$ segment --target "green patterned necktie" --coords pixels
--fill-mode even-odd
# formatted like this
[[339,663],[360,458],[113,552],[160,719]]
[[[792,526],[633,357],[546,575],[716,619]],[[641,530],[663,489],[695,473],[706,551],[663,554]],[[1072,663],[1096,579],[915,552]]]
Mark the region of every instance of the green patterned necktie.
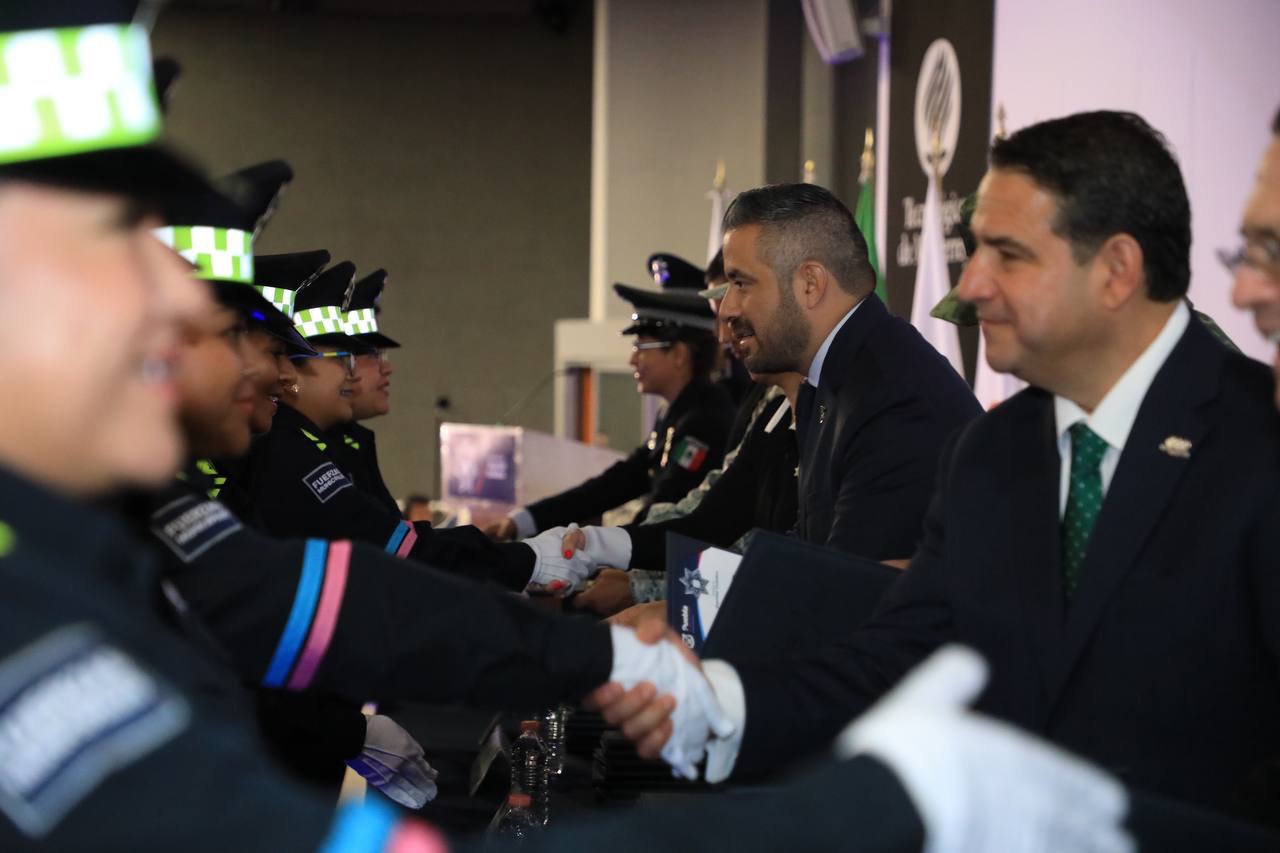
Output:
[[1079,422],[1070,427],[1072,450],[1068,496],[1061,531],[1064,587],[1068,600],[1073,595],[1078,584],[1080,571],[1103,499],[1100,464],[1109,445],[1083,422]]

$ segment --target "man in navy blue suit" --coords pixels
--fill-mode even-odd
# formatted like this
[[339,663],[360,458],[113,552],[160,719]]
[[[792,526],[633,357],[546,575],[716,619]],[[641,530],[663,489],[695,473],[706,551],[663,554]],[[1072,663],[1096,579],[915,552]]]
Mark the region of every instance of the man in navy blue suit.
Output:
[[749,370],[757,374],[796,372],[807,377],[798,394],[796,420],[800,450],[798,531],[802,539],[879,560],[902,560],[914,551],[932,489],[938,454],[947,437],[982,411],[964,380],[910,324],[890,314],[874,293],[876,278],[867,256],[866,243],[847,208],[827,190],[812,184],[781,184],[741,193],[725,214],[724,259],[730,287],[720,307],[720,319],[727,324]]
[[[1135,788],[1217,809],[1243,811],[1262,765],[1280,753],[1280,612],[1280,419],[1272,405],[1273,381],[1266,367],[1228,350],[1190,318],[1182,298],[1189,284],[1190,212],[1180,170],[1160,135],[1133,114],[1098,111],[1037,124],[995,144],[972,225],[979,246],[962,278],[960,297],[976,304],[992,365],[1025,378],[1032,386],[963,429],[944,449],[922,544],[874,618],[807,660],[707,662],[705,669],[740,734],[713,746],[708,777],[771,771],[815,750],[933,649],[950,640],[972,645],[991,662],[992,680],[976,707],[1093,760]],[[645,754],[664,739],[654,708],[602,693]]]

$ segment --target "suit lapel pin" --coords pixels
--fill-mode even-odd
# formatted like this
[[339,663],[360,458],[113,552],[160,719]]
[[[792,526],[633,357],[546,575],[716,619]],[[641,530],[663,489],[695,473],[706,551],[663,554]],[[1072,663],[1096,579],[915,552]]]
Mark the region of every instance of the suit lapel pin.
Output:
[[1191,441],[1181,436],[1171,435],[1166,438],[1158,447],[1159,450],[1167,455],[1175,458],[1186,459],[1190,457],[1190,452],[1192,445]]
[[826,412],[826,408],[824,404],[819,404],[818,411],[818,421],[820,425],[824,424],[825,420]]

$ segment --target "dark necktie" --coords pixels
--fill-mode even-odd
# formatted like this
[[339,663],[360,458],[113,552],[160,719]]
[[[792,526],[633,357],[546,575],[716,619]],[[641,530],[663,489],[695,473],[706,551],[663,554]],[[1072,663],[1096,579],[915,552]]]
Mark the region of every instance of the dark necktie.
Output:
[[1095,433],[1082,421],[1071,426],[1072,455],[1069,487],[1061,531],[1064,590],[1070,600],[1079,582],[1080,570],[1084,561],[1090,539],[1103,499],[1100,464],[1108,447],[1107,442]]
[[797,397],[796,425],[800,446],[804,446],[806,432],[810,430],[815,420],[816,388],[804,380],[800,386]]

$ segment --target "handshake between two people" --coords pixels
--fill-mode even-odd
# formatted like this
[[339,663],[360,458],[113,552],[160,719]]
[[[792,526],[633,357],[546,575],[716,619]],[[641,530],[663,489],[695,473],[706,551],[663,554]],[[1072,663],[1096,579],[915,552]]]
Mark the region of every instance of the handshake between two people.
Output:
[[[927,851],[1132,851],[1136,846],[1123,827],[1129,798],[1122,784],[1094,765],[1014,727],[973,712],[970,708],[989,678],[984,660],[969,648],[948,645],[927,659],[868,711],[850,723],[834,743],[834,757],[840,760],[879,760],[897,777],[926,830]],[[734,673],[727,680],[717,671],[709,681],[702,665],[670,629],[651,621],[634,630],[612,626],[615,647],[612,680],[589,694],[585,704],[597,710],[634,742],[641,757],[664,759],[678,776],[695,779],[704,756],[707,781],[722,782],[732,771],[745,720],[744,696]],[[706,668],[733,669],[723,662],[707,661]]]
[[587,581],[605,567],[627,568],[631,557],[631,543],[629,534],[623,528],[591,526],[582,528],[573,523],[566,527],[554,527],[524,541],[535,553],[535,564],[527,591],[566,596],[583,589]]

